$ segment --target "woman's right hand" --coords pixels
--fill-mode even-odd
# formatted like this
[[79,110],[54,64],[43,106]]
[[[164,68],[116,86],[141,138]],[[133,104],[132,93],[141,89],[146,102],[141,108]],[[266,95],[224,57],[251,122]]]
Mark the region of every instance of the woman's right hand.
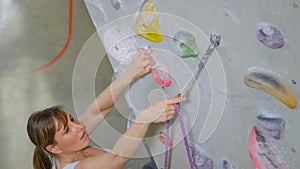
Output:
[[161,101],[146,108],[140,112],[135,120],[135,122],[142,123],[155,123],[164,122],[173,118],[175,114],[175,109],[174,104],[180,103],[181,102],[185,100],[185,98],[183,97],[180,97],[176,98],[172,98],[164,100]]
[[130,79],[134,80],[150,72],[152,67],[155,63],[155,62],[150,54],[151,54],[151,50],[150,50],[141,49],[136,52],[134,57],[133,57],[131,62],[125,72],[129,77],[131,77]]

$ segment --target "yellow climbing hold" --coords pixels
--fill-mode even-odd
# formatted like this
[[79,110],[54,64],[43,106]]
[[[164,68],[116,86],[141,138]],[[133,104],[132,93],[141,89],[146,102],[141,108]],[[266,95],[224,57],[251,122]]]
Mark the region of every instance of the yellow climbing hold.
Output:
[[257,72],[252,72],[247,74],[244,79],[244,83],[248,86],[257,89],[261,90],[273,96],[279,100],[283,103],[288,107],[292,109],[296,108],[297,102],[296,98],[292,90],[289,86],[285,80],[280,77],[270,73],[255,71]]
[[134,20],[134,22],[133,27],[137,34],[143,37],[148,40],[155,42],[159,42],[163,40],[163,36],[160,30],[159,23],[159,14],[157,9],[153,2],[150,0],[145,0]]

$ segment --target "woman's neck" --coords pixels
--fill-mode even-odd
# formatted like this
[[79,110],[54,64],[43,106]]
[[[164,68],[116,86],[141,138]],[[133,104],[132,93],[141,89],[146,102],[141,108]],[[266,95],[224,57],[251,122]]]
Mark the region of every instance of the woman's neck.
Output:
[[79,151],[73,153],[67,154],[63,153],[65,154],[60,154],[55,157],[55,164],[57,169],[58,169],[62,168],[71,163],[85,159],[87,157],[83,151],[83,150]]

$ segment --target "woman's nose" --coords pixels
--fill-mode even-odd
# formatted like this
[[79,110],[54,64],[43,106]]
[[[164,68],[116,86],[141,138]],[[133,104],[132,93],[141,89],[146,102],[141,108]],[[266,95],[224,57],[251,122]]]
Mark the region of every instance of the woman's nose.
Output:
[[85,127],[79,120],[80,126],[83,130]]

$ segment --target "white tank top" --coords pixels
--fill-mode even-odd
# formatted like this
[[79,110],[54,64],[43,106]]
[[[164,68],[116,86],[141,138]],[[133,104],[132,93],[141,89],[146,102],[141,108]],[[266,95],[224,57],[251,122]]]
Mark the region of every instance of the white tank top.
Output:
[[[71,163],[65,166],[63,169],[74,169],[77,165],[79,162],[80,161],[76,161],[76,162]],[[52,158],[52,169],[56,169],[55,162],[55,158]]]
[[[74,169],[77,165],[79,162],[80,161],[76,161],[76,162],[71,163],[65,166],[63,169]],[[101,148],[95,146],[91,146],[98,149],[103,150],[107,152],[111,152],[110,151],[109,149]],[[52,161],[52,169],[56,169],[55,163],[55,159],[53,156]]]

